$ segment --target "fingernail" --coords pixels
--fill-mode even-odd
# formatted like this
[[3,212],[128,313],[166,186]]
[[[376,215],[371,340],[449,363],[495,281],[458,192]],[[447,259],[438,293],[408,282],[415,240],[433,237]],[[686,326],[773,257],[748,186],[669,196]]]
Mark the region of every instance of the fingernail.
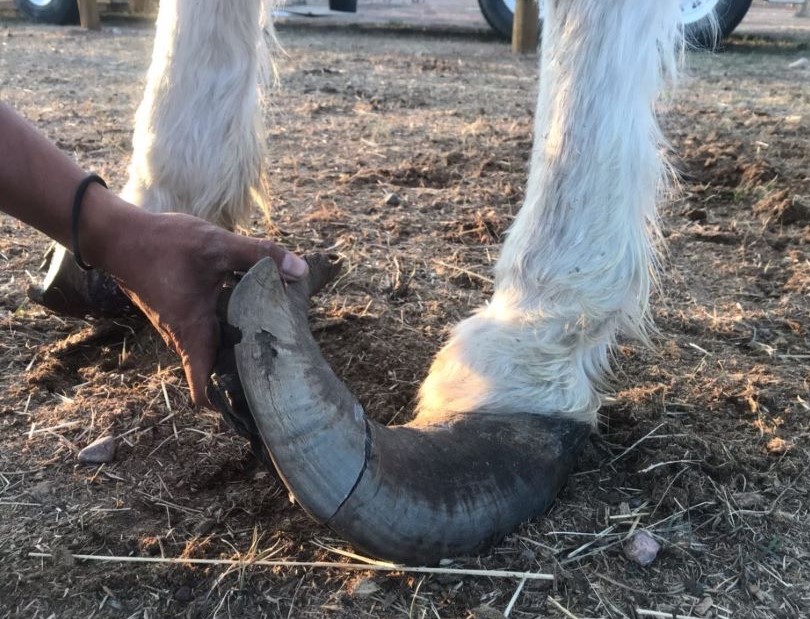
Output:
[[308,265],[303,259],[292,253],[287,253],[282,261],[281,270],[283,276],[292,279],[300,279],[305,276],[308,271]]

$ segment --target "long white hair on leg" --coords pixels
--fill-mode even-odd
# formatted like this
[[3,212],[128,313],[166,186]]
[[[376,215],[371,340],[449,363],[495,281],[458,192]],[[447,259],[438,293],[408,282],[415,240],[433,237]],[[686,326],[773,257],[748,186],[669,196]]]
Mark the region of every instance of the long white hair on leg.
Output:
[[521,412],[554,415],[595,423],[603,378],[609,370],[609,351],[619,330],[644,339],[657,233],[655,205],[665,179],[661,136],[653,108],[665,74],[674,72],[676,53],[683,38],[679,24],[679,0],[550,0],[547,4],[543,32],[539,91],[534,130],[534,144],[525,201],[509,232],[496,268],[496,288],[490,303],[456,326],[449,341],[439,352],[420,391],[420,414],[443,411]]
[[275,42],[269,4],[259,0],[162,0],[159,8],[153,54],[143,99],[136,113],[129,178],[121,197],[154,212],[181,212],[192,214],[229,229],[243,223],[254,205],[262,207],[262,165],[265,136],[262,119],[262,89],[270,80],[272,63],[271,52]]

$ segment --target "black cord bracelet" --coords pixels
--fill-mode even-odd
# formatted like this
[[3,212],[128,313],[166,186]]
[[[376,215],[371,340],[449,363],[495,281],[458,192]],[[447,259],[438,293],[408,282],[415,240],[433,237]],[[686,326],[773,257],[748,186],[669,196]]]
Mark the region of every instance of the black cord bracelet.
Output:
[[79,245],[79,218],[84,196],[88,188],[91,183],[97,183],[107,188],[106,182],[99,175],[91,174],[82,180],[75,193],[72,209],[71,229],[72,235],[72,251],[76,263],[82,270],[87,271],[92,270],[92,266],[85,263],[80,254]]

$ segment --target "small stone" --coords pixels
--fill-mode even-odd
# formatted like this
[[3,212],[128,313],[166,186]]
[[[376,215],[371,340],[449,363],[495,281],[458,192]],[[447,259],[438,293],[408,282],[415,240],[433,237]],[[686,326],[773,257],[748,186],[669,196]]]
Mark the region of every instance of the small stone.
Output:
[[640,530],[635,532],[628,542],[624,544],[624,551],[627,558],[642,566],[650,565],[656,558],[662,546],[649,534],[645,530]]
[[393,192],[386,195],[384,199],[384,202],[387,206],[391,206],[395,207],[400,205],[402,201],[400,196],[396,193]]
[[351,596],[359,598],[365,598],[374,594],[380,590],[380,587],[370,578],[364,578],[355,583],[351,588]]
[[696,605],[694,609],[695,614],[701,617],[705,616],[713,606],[713,599],[709,596],[705,596],[701,601],[701,602]]
[[114,437],[108,435],[99,438],[81,450],[78,454],[78,462],[85,464],[96,464],[109,463],[114,459],[116,449]]
[[810,61],[807,57],[802,57],[793,62],[788,65],[789,68],[805,68],[810,67]]

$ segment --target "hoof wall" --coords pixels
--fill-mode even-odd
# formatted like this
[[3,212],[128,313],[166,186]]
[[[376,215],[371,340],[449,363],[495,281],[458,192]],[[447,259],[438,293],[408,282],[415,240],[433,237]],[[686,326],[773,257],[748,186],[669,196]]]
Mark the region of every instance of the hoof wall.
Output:
[[47,273],[41,285],[29,287],[27,294],[30,300],[58,314],[80,318],[88,316],[97,317],[117,317],[135,311],[133,304],[109,275],[100,271],[83,271],[76,264],[71,253],[60,245],[54,244],[46,252],[42,270],[47,269]]

